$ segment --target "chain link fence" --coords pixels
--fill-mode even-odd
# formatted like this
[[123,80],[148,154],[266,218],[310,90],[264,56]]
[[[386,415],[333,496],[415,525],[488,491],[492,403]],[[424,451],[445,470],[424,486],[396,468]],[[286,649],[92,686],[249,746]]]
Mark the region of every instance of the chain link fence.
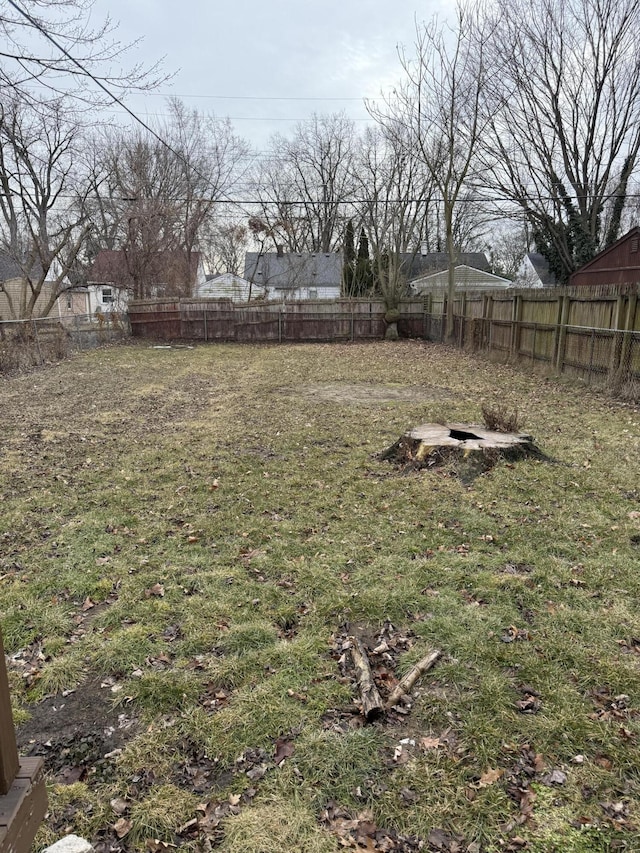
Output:
[[[604,388],[616,395],[631,400],[640,400],[640,331],[588,327],[566,324],[554,324],[472,317],[454,316],[454,341],[460,348],[470,352],[483,352],[506,361],[513,361],[543,372],[573,376],[590,386]],[[427,339],[434,341],[444,342],[444,317],[439,315],[429,315]]]
[[47,363],[51,363],[66,358],[71,352],[93,349],[103,345],[124,339],[131,334],[127,315],[113,313],[99,316],[91,315],[75,315],[61,319],[53,318],[36,318],[25,320],[0,321],[0,373],[19,372]]

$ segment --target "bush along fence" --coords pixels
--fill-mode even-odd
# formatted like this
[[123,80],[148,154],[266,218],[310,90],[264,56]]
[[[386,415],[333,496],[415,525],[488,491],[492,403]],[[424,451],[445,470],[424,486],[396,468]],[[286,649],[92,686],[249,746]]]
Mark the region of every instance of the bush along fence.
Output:
[[[572,373],[591,383],[633,387],[640,384],[640,309],[638,284],[574,288],[510,289],[502,291],[457,293],[454,306],[455,344],[470,351],[486,351],[548,368],[551,372]],[[131,303],[129,313],[132,335],[151,339],[254,342],[352,341],[384,338],[386,304],[380,299],[365,299],[236,305],[229,300],[193,299],[189,300],[155,300]],[[444,338],[446,295],[442,292],[399,302],[399,335],[441,342]]]
[[60,318],[36,318],[25,320],[0,321],[0,372],[18,371],[65,358],[71,351],[90,349],[125,338],[130,334],[127,315],[73,315]]

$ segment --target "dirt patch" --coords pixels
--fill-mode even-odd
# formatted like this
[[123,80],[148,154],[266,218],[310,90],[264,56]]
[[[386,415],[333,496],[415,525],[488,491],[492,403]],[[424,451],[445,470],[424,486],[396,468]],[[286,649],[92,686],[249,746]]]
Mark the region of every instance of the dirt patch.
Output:
[[422,402],[428,402],[452,399],[455,395],[447,389],[428,386],[413,386],[397,387],[364,383],[330,383],[328,384],[315,384],[280,388],[279,392],[286,396],[300,396],[317,400],[360,405],[377,405],[381,403]]
[[69,783],[83,779],[90,775],[102,777],[108,776],[114,762],[105,756],[120,748],[135,734],[136,722],[119,706],[113,707],[113,695],[108,687],[102,688],[100,680],[81,685],[76,691],[65,696],[59,695],[45,700],[28,708],[31,718],[17,729],[16,737],[20,754],[44,757],[46,769],[56,776],[56,782]]

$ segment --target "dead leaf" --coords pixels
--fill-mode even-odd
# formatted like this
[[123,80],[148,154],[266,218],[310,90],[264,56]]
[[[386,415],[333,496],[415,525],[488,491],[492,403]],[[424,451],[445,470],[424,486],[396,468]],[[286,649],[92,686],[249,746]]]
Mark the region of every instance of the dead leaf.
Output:
[[145,590],[145,597],[149,598],[153,596],[154,597],[164,597],[165,593],[165,590],[162,584],[156,583],[151,587]]
[[128,810],[129,806],[129,802],[122,798],[115,798],[110,801],[111,807],[116,814],[120,816],[124,814]]
[[420,745],[422,749],[426,750],[435,749],[441,746],[441,742],[439,737],[432,737],[428,736],[420,739]]
[[555,769],[550,773],[545,776],[542,780],[543,784],[550,786],[551,785],[565,785],[567,777],[563,771]]
[[253,782],[257,781],[264,777],[266,773],[268,768],[266,764],[260,764],[246,771],[246,776]]
[[85,612],[95,607],[95,603],[92,601],[90,597],[87,597],[84,601],[82,607],[82,612]]
[[116,834],[119,839],[123,838],[132,830],[133,824],[131,820],[121,817],[112,827]]
[[284,737],[279,737],[275,743],[275,749],[274,762],[276,766],[280,766],[286,758],[290,757],[294,752],[294,745],[291,739]]
[[490,769],[485,772],[480,778],[480,779],[476,787],[483,788],[487,787],[493,784],[501,778],[504,774],[504,769]]

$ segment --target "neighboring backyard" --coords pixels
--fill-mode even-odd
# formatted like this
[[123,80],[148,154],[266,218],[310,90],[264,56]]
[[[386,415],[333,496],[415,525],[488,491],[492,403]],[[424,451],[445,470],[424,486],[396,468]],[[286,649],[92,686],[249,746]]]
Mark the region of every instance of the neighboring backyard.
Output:
[[[0,611],[21,752],[46,757],[51,812],[37,839],[42,846],[71,831],[91,839],[98,851],[220,850],[229,853],[337,853],[341,850],[572,853],[640,849],[640,412],[577,387],[493,364],[429,343],[279,346],[218,345],[160,350],[145,343],[95,351],[0,384],[1,444]],[[518,410],[524,429],[553,461],[502,462],[473,480],[457,477],[454,463],[424,471],[400,471],[375,456],[412,426],[433,421],[481,423],[481,405]],[[402,673],[435,648],[443,656],[412,688],[412,700],[367,725],[359,714],[349,645],[351,636],[361,639],[384,699]]]

